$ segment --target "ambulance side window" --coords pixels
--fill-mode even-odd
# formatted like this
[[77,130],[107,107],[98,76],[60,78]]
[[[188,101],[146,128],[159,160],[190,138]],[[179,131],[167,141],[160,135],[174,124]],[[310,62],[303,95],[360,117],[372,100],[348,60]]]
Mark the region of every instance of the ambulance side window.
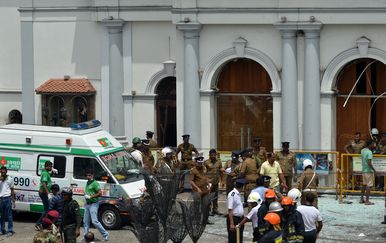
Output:
[[65,156],[49,155],[44,154],[40,154],[37,159],[37,175],[41,176],[41,172],[44,168],[45,162],[47,161],[51,161],[53,164],[53,168],[54,168],[58,170],[58,174],[52,174],[51,177],[56,178],[63,178],[65,177],[66,167],[66,158]]
[[86,180],[87,179],[85,175],[86,170],[91,168],[94,172],[94,179],[98,181],[102,181],[102,176],[107,173],[106,172],[96,159],[92,158],[80,157],[74,157],[74,172],[73,174],[75,179],[82,179]]

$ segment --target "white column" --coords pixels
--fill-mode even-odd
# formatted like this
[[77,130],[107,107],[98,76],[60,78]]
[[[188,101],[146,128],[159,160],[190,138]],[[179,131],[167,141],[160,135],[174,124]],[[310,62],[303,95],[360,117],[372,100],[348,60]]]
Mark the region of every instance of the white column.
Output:
[[[112,135],[116,137],[124,137],[125,133],[124,114],[124,108],[123,95],[124,91],[123,72],[123,56],[122,33],[122,28],[124,24],[124,20],[117,19],[115,20],[106,20],[102,23],[108,28],[109,40],[109,101],[109,130]],[[102,100],[102,102],[107,102],[106,100]]]
[[126,22],[123,28],[123,64],[124,86],[123,98],[124,102],[124,117],[125,131],[125,135],[129,143],[131,143],[131,139],[134,137],[133,132],[133,125],[134,121],[133,110],[133,95],[132,97],[133,81],[132,48],[132,26],[131,22]]
[[201,123],[200,100],[200,92],[199,67],[199,33],[201,29],[201,24],[188,22],[190,23],[177,24],[177,28],[184,33],[184,77],[183,86],[184,106],[183,110],[184,132],[191,135],[191,141],[196,147],[201,148]]
[[34,51],[33,44],[34,46],[33,30],[33,26],[32,17],[24,13],[23,14],[23,18],[21,22],[21,60],[21,68],[22,90],[22,107],[23,123],[28,124],[35,124],[35,99],[34,76]]
[[321,119],[320,86],[320,33],[321,23],[316,22],[303,26],[303,30],[305,34],[305,64],[304,87],[304,111],[303,148],[306,150],[321,150]]
[[281,142],[286,141],[290,142],[291,149],[298,149],[299,144],[298,123],[298,94],[297,57],[297,26],[293,24],[275,24],[276,28],[281,31],[282,39],[282,71],[281,96],[282,94],[281,103]]

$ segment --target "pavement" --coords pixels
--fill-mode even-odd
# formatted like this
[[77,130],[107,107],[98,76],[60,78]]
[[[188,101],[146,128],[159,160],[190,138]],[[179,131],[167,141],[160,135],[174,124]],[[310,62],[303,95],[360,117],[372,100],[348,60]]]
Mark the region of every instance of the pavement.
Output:
[[[385,202],[383,197],[370,198],[376,205],[368,206],[359,203],[359,196],[348,196],[343,202],[353,202],[350,204],[346,203],[342,204],[335,200],[335,195],[321,195],[319,198],[319,206],[323,219],[324,226],[319,236],[318,242],[386,242],[386,239],[381,237],[382,233],[386,232],[386,225],[381,224],[384,218]],[[38,219],[39,215],[30,213],[15,213],[14,228],[15,234],[11,237],[5,237],[1,236],[0,242],[21,243],[28,242],[32,242],[33,236],[36,232],[34,229],[34,222]],[[227,242],[226,220],[224,216],[215,216],[209,218],[214,224],[207,226],[199,242]],[[120,230],[110,231],[110,242],[114,243],[127,242],[138,242],[133,234],[126,225]],[[252,228],[249,222],[245,227],[244,236],[244,242],[251,242],[252,238]],[[225,192],[219,195],[219,206],[220,212],[226,213],[226,207]],[[190,193],[182,193],[177,196],[185,200],[190,197]],[[102,239],[101,235],[94,229],[90,229],[94,233],[97,239]],[[183,242],[192,242],[188,235]]]

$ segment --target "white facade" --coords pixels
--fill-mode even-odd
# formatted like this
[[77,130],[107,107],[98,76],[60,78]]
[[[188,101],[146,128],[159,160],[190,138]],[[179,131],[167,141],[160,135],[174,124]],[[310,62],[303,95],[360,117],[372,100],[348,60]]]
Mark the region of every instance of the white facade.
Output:
[[[231,59],[243,57],[255,60],[266,69],[272,81],[273,111],[273,132],[274,148],[279,148],[281,140],[289,140],[294,147],[315,150],[335,150],[336,132],[334,87],[337,74],[346,63],[357,58],[368,57],[386,63],[386,0],[370,1],[343,0],[339,1],[297,0],[238,1],[226,0],[217,1],[205,0],[76,0],[58,1],[46,0],[5,0],[0,3],[0,105],[0,123],[5,123],[10,109],[22,109],[24,123],[41,123],[41,98],[33,91],[46,80],[67,75],[74,77],[87,77],[96,89],[96,116],[113,135],[129,140],[134,136],[143,136],[145,130],[156,130],[155,91],[158,82],[167,76],[177,76],[177,141],[183,133],[200,134],[191,138],[192,142],[202,149],[216,147],[216,106],[213,88],[222,66]],[[371,41],[367,44],[360,41],[364,37]]]

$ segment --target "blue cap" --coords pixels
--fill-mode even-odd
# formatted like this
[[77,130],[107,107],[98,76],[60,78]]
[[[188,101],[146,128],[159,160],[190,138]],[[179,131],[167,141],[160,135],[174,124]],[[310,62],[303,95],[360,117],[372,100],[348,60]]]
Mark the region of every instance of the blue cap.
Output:
[[237,178],[235,182],[238,184],[247,184],[248,183],[246,179],[242,178],[239,178],[238,180]]

